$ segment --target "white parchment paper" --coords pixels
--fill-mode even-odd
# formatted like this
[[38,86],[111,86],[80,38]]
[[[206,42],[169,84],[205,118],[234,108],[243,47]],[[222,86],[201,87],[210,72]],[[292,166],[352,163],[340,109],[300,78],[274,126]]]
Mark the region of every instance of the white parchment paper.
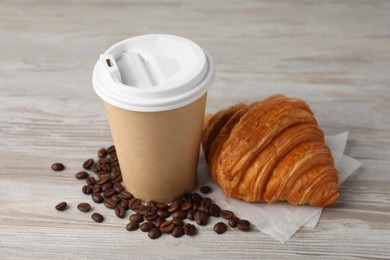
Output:
[[[307,206],[293,206],[283,202],[270,204],[264,203],[250,203],[230,198],[224,195],[222,191],[218,186],[211,178],[202,152],[198,167],[199,174],[198,178],[197,193],[201,186],[207,185],[213,188],[213,192],[207,195],[224,209],[229,209],[238,214],[239,213],[238,217],[249,220],[254,225],[261,231],[272,236],[281,242],[285,242],[303,226],[311,228],[314,228],[318,222],[322,212],[322,208]],[[339,183],[341,183],[349,176],[361,166],[360,162],[344,154],[345,147],[348,137],[348,131],[341,134],[333,136],[326,136],[325,140],[327,145],[331,150],[335,165],[339,175]]]

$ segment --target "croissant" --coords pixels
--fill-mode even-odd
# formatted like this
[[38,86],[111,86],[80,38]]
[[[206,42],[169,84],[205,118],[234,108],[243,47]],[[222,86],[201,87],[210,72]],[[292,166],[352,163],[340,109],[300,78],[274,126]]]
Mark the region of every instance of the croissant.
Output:
[[291,204],[308,204],[314,206],[328,206],[334,204],[339,197],[338,182],[338,176],[330,151],[324,143],[324,134],[320,129],[313,113],[304,101],[279,94],[260,101],[247,105],[240,103],[222,110],[214,114],[205,116],[202,140],[202,145],[209,170],[213,178],[227,196],[250,202],[267,202],[286,201]]

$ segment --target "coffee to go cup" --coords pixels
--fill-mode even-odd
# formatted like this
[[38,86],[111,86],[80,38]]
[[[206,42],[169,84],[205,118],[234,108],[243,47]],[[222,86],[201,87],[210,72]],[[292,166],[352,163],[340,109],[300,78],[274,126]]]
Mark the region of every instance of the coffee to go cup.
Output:
[[161,34],[152,34],[129,38],[114,45],[101,55],[94,68],[92,81],[95,92],[102,98],[109,123],[121,170],[124,184],[127,190],[136,197],[145,201],[169,202],[188,192],[192,191],[196,183],[197,167],[207,92],[210,87],[215,74],[214,65],[210,56],[200,47],[190,40],[177,36]]

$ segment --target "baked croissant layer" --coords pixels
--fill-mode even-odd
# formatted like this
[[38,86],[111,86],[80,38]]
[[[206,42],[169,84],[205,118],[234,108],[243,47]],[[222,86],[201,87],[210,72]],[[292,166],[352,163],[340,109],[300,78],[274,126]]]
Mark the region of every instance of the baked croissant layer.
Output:
[[251,202],[267,202],[286,201],[291,204],[308,204],[314,206],[328,206],[334,204],[339,197],[338,182],[338,177],[330,151],[324,143],[324,134],[320,129],[313,113],[304,101],[279,94],[248,105],[241,103],[221,110],[213,115],[206,115],[204,125],[202,144],[208,166],[213,178],[222,189],[227,196]]

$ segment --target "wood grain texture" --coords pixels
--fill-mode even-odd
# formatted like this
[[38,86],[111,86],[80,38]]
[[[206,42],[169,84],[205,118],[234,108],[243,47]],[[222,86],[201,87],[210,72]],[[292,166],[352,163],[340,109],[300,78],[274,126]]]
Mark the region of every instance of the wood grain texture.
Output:
[[[322,257],[353,258],[390,258],[390,15],[390,0],[351,0],[329,1],[297,0],[257,1],[253,0],[203,1],[156,0],[138,1],[17,1],[0,1],[0,154],[0,259],[25,258],[33,259],[74,258],[117,259],[130,258],[244,258],[285,259]],[[206,48],[215,60],[217,72],[215,82],[209,93],[207,110],[211,112],[241,101],[250,102],[278,92],[304,99],[311,105],[321,126],[328,133],[351,131],[346,153],[362,162],[363,166],[341,186],[341,199],[335,206],[325,209],[317,228],[311,229],[303,228],[284,245],[257,230],[247,233],[232,231],[218,237],[209,227],[202,228],[197,237],[178,239],[169,236],[152,242],[141,232],[128,233],[124,228],[126,221],[118,219],[101,205],[94,205],[94,210],[106,214],[106,222],[99,224],[92,222],[89,215],[76,211],[77,203],[91,200],[80,192],[81,184],[74,177],[85,158],[94,157],[98,147],[111,145],[112,141],[102,105],[91,86],[92,69],[100,53],[116,42],[131,36],[155,32],[175,34],[190,38]],[[68,167],[64,172],[54,173],[49,168],[53,161],[61,161]],[[63,200],[70,202],[70,209],[61,213],[54,210],[54,205]]]

